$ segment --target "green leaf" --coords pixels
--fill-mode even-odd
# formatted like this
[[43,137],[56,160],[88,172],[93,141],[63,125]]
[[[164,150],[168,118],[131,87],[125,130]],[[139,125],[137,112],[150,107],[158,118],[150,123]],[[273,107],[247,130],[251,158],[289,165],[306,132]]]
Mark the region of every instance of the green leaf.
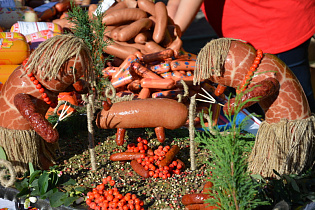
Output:
[[40,192],[41,195],[45,194],[47,192],[48,186],[49,175],[45,170],[44,173],[40,176],[38,180],[38,184]]
[[28,179],[26,178],[21,181],[17,181],[15,182],[15,186],[18,191],[22,191],[24,187],[25,188],[29,188],[27,187],[29,186]]
[[43,171],[38,170],[34,171],[33,174],[32,172],[30,176],[29,183],[33,184],[32,183],[42,172]]
[[78,197],[68,197],[63,200],[65,206],[70,206],[68,205],[74,204],[72,203],[78,199]]
[[32,196],[40,196],[39,187],[37,186],[35,187],[34,187],[33,191],[29,194]]
[[15,196],[17,197],[21,197],[29,194],[30,193],[30,189],[28,188],[24,188]]
[[29,163],[29,169],[31,175],[35,170],[34,169],[34,167],[33,165],[30,161]]
[[41,197],[39,198],[43,199],[50,198],[54,193],[58,192],[58,189],[56,188],[54,188],[50,190],[45,193],[46,194],[41,195]]
[[87,189],[84,187],[77,187],[76,186],[75,191],[83,192]]
[[75,180],[71,179],[70,179],[66,182],[62,184],[67,186],[68,185],[75,185],[76,184]]
[[65,199],[67,195],[65,193],[57,191],[58,192],[56,192],[51,195],[49,201],[50,199],[50,203],[51,207],[57,207],[61,206],[64,202],[63,199]]
[[7,157],[5,152],[3,148],[3,147],[0,146],[0,159],[7,160]]

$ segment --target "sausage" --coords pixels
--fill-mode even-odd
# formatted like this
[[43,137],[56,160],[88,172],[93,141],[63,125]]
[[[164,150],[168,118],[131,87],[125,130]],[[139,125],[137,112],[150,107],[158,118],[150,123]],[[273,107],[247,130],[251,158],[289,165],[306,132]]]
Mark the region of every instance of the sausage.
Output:
[[145,63],[150,63],[154,61],[164,61],[168,58],[172,58],[173,54],[174,56],[174,51],[171,49],[167,49],[157,52],[143,55],[142,60]]
[[205,194],[212,192],[211,188],[213,187],[213,183],[211,181],[207,181],[209,182],[206,182],[203,188],[203,189],[202,193],[206,193]]
[[189,60],[196,61],[197,57],[197,55],[187,52],[183,50],[174,50],[174,55],[175,59]]
[[125,3],[128,8],[136,8],[137,6],[137,1],[135,0],[124,0],[123,2]]
[[107,111],[103,110],[99,112],[97,116],[96,123],[99,128],[106,129],[110,129],[119,127],[122,128],[130,128],[161,127],[172,130],[180,127],[185,124],[188,115],[188,111],[185,105],[174,100],[170,99],[154,99],[150,98],[148,99],[127,101],[114,103],[111,108],[111,109]]
[[106,25],[120,25],[124,24],[138,20],[142,18],[146,18],[147,16],[146,12],[143,11],[138,8],[123,8],[125,9],[120,9],[109,12],[108,14],[106,13],[102,20],[102,24],[103,23]]
[[[270,96],[274,95],[279,91],[280,85],[278,80],[274,78],[268,78],[255,84],[255,86],[252,91],[249,92],[243,95],[240,102],[237,103],[239,104],[248,100],[255,97],[260,97],[259,100],[262,100]],[[232,108],[236,105],[235,102],[235,98],[229,99],[229,103],[226,103],[223,108],[224,113],[228,113],[231,112],[231,114],[234,114],[234,108]],[[258,101],[251,101],[247,102],[243,107],[240,108],[246,108],[252,105]]]
[[102,71],[104,77],[110,77],[115,74],[119,71],[119,67],[109,66],[111,67],[107,67],[104,69]]
[[156,43],[160,43],[164,39],[166,28],[167,30],[168,16],[166,6],[163,2],[158,2],[155,4],[155,8],[156,18],[155,25],[152,38]]
[[209,198],[209,195],[201,193],[197,193],[195,194],[187,194],[182,197],[182,201],[183,205],[186,205],[184,206],[191,204],[203,204],[205,200]]
[[181,170],[182,168],[182,170],[185,169],[185,163],[181,160],[177,158],[178,159],[175,159],[176,162],[182,166]]
[[196,62],[195,61],[185,60],[187,61],[180,60],[182,61],[174,60],[170,62],[170,64],[171,70],[176,71],[181,70],[192,71],[196,68],[195,67]]
[[98,7],[98,5],[96,4],[90,4],[88,10],[88,15],[90,19],[93,19],[94,17],[94,13]]
[[[129,55],[134,54],[139,50],[133,47],[123,46],[115,42],[111,44],[104,47],[103,52],[105,52],[106,53],[122,59],[126,59]],[[106,36],[104,36],[104,40],[108,40],[109,42],[109,38]]]
[[127,89],[134,92],[137,91],[139,91],[141,89],[141,85],[140,80],[133,80],[129,85],[128,83]]
[[166,50],[165,49],[165,48],[161,46],[154,41],[149,41],[145,43],[145,51],[148,53],[156,53],[162,51]]
[[137,57],[139,56],[138,53],[141,53],[145,51],[145,46],[144,44],[134,43],[125,42],[121,41],[120,43],[120,41],[116,41],[117,43],[123,46],[132,47],[137,49],[138,51],[134,53]]
[[124,142],[124,139],[126,130],[123,128],[117,128],[116,139],[115,138],[116,143],[118,146],[122,146]]
[[152,1],[146,0],[138,0],[138,7],[142,10],[148,13],[153,16],[155,16],[156,12],[155,14],[155,5]]
[[227,87],[221,84],[218,84],[217,88],[215,90],[215,95],[218,96],[222,95]]
[[147,78],[143,78],[141,81],[141,87],[151,88],[160,89],[172,89],[175,85],[175,81],[172,79],[162,79],[164,78],[157,79]]
[[70,0],[61,0],[63,1],[58,1],[60,2],[56,4],[55,7],[58,12],[62,12],[66,11],[71,7]]
[[36,112],[36,109],[31,97],[26,94],[20,93],[14,96],[14,104],[22,116],[29,122],[31,127],[35,130],[37,134],[41,136],[43,139],[49,143],[55,143],[59,139],[59,135],[57,130],[53,129],[52,125],[46,120],[45,116],[42,115]]
[[149,172],[150,171],[146,170],[145,169],[141,164],[136,161],[138,160],[132,160],[130,164],[133,170],[139,175],[145,178],[148,178],[149,176]]
[[192,204],[185,206],[186,210],[209,210],[218,209],[218,207],[213,206],[209,206],[209,204],[207,203],[203,204]]
[[180,50],[183,44],[183,43],[179,36],[178,35],[175,39],[168,47],[169,48],[175,51],[176,50]]
[[133,63],[131,63],[130,70],[134,72],[142,77],[147,78],[160,79],[162,78],[150,70],[139,63],[135,62]]
[[115,4],[113,5],[108,9],[104,12],[106,12],[106,14],[108,14],[116,10],[118,10],[122,9],[127,8],[127,6],[124,1],[120,1],[122,2],[113,3]]
[[119,152],[121,153],[116,153],[111,155],[110,158],[111,161],[118,161],[131,160],[135,160],[142,157],[143,155],[143,153],[137,152]]
[[[152,38],[152,34],[151,31],[147,30],[142,32],[141,32],[135,36],[134,41],[136,43],[144,44]],[[152,24],[152,21],[151,22]]]
[[158,166],[161,167],[168,166],[173,160],[176,155],[179,151],[180,149],[177,145],[173,145],[170,150],[166,153],[165,158],[159,162]]
[[178,89],[176,90],[169,90],[163,91],[152,93],[152,98],[172,98],[172,99],[176,98],[178,94],[183,94],[184,92],[184,90],[182,89]]
[[155,130],[156,135],[159,142],[163,143],[165,140],[165,135],[164,128],[162,127],[156,127]]
[[168,61],[152,66],[150,66],[150,70],[158,74],[160,74],[170,71],[171,67],[170,69],[170,62],[166,62]]
[[[127,26],[125,25],[121,25],[119,26],[108,26],[105,28],[110,27],[112,27],[112,31],[111,29],[110,33],[108,33],[108,36],[117,41],[118,39],[118,34],[121,29]],[[106,30],[104,33],[105,35]]]
[[112,77],[111,82],[114,88],[116,88],[124,86],[132,82],[133,81],[133,77],[130,75],[123,75],[118,78],[116,78]]
[[145,99],[150,97],[151,92],[149,88],[142,88],[138,95],[138,98],[141,99]]

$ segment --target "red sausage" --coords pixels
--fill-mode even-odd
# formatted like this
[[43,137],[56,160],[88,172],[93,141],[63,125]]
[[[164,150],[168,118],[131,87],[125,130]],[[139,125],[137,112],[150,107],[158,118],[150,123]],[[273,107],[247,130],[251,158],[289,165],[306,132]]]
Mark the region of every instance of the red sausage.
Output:
[[129,85],[128,83],[127,89],[134,92],[135,91],[139,91],[141,88],[140,80],[136,80],[132,81]]
[[154,61],[164,61],[169,58],[172,58],[173,54],[174,56],[174,51],[171,49],[165,49],[165,50],[153,53],[143,55],[142,61],[145,63],[150,63]]
[[126,130],[123,128],[117,128],[116,139],[115,138],[116,143],[118,146],[122,146],[124,142],[124,139]]
[[182,201],[183,205],[197,204],[203,204],[205,200],[209,198],[209,195],[201,193],[197,193],[195,194],[187,194],[182,197]]
[[58,12],[62,12],[66,11],[71,7],[70,0],[60,0],[62,1],[58,1],[60,2],[56,4],[55,7]]
[[55,143],[59,139],[59,135],[57,130],[53,129],[52,125],[48,122],[44,116],[36,112],[36,109],[34,104],[30,96],[26,94],[20,93],[14,96],[14,104],[21,114],[30,124],[30,125],[36,132],[39,135],[46,141],[50,143]]
[[156,135],[159,142],[163,143],[165,140],[165,135],[164,128],[162,127],[156,127],[155,130]]
[[132,160],[130,164],[133,170],[139,175],[145,178],[148,178],[149,176],[149,171],[145,170],[143,166],[136,161],[138,160]]
[[118,102],[113,104],[110,110],[107,111],[103,110],[99,112],[97,116],[96,123],[99,128],[106,129],[110,129],[119,127],[122,128],[132,128],[159,127],[163,127],[167,129],[175,129],[180,127],[185,124],[188,115],[188,111],[185,105],[174,100],[170,99],[151,99],[135,100],[130,101]]
[[166,28],[167,30],[168,16],[166,6],[163,2],[157,2],[155,5],[155,13],[156,18],[155,25],[153,33],[153,40],[157,43],[158,43],[162,42],[165,36]]
[[177,145],[173,145],[170,150],[166,153],[165,158],[159,162],[158,166],[161,167],[168,166],[173,160],[176,155],[179,151],[180,149]]
[[209,206],[209,204],[207,203],[205,204],[192,204],[185,206],[186,210],[209,210],[218,209],[218,207],[213,206]]
[[184,92],[184,90],[182,89],[177,89],[175,90],[169,90],[158,92],[152,93],[152,98],[170,98],[174,99],[176,98],[178,94],[183,94]]
[[130,67],[130,71],[132,71],[139,75],[140,76],[146,78],[160,79],[162,78],[150,70],[139,63],[135,62],[133,63],[132,63]]
[[175,83],[176,82],[172,79],[162,79],[164,78],[157,79],[147,78],[143,78],[141,81],[141,87],[151,88],[160,89],[172,89],[174,87]]
[[119,152],[121,153],[116,153],[111,155],[110,158],[111,161],[118,161],[131,160],[135,160],[142,157],[143,155],[143,153],[137,152]]
[[213,183],[210,181],[206,182],[206,183],[203,188],[203,191],[202,192],[206,194],[207,193],[212,192],[211,188],[213,187]]
[[138,20],[142,18],[146,18],[147,16],[146,12],[138,8],[123,8],[125,9],[120,9],[112,11],[108,12],[110,13],[105,13],[105,15],[103,19],[102,18],[102,23],[106,24],[107,25],[120,25],[124,24]]
[[160,74],[170,71],[170,62],[165,62],[152,66],[150,66],[150,70],[158,74]]
[[227,87],[223,85],[219,84],[218,84],[217,88],[215,90],[215,95],[218,96],[222,95]]
[[181,60],[182,61],[174,60],[170,63],[171,70],[176,71],[183,70],[188,71],[192,71],[196,68],[195,67],[196,62],[195,61],[185,60],[187,61]]

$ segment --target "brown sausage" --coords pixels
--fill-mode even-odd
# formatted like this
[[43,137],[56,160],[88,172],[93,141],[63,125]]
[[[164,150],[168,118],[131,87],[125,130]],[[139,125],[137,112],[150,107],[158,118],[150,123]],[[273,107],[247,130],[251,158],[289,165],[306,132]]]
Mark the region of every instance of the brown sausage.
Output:
[[167,49],[157,52],[143,55],[142,60],[145,63],[150,63],[156,61],[164,61],[168,58],[170,58],[174,55],[174,51],[171,49]]
[[161,167],[168,166],[173,160],[176,155],[179,151],[180,149],[177,145],[173,145],[170,150],[166,153],[165,158],[159,162],[158,166]]
[[165,49],[165,48],[161,46],[154,41],[149,41],[145,43],[145,51],[148,53],[156,53],[162,51],[166,50]]
[[133,80],[129,85],[128,83],[127,89],[133,92],[138,91],[141,89],[141,85],[140,80],[136,79],[138,80]]
[[135,62],[133,63],[131,63],[130,70],[132,72],[134,72],[142,77],[147,78],[160,79],[162,78],[150,70],[139,63]]
[[141,87],[151,88],[160,89],[172,89],[174,87],[175,83],[176,82],[172,79],[166,79],[162,78],[158,79],[147,78],[143,78],[141,81]]
[[70,0],[61,0],[63,1],[58,1],[60,2],[56,4],[55,7],[58,12],[62,12],[66,11],[71,7]]
[[120,1],[122,2],[113,3],[115,4],[113,5],[108,9],[106,10],[106,14],[108,14],[113,11],[121,9],[127,8],[127,6],[124,1]]
[[151,31],[147,30],[142,32],[141,32],[137,35],[135,36],[134,41],[136,43],[144,44],[152,38],[152,34]]
[[94,13],[98,7],[98,5],[96,4],[90,4],[88,10],[88,15],[90,19],[93,19],[95,15],[94,14]]
[[150,97],[151,92],[149,88],[142,88],[138,95],[138,98],[141,99],[145,99]]
[[186,205],[184,206],[191,204],[203,204],[205,200],[209,198],[209,195],[201,193],[197,193],[195,194],[187,194],[182,197],[182,201],[183,205]]
[[116,153],[111,155],[110,158],[111,161],[118,161],[131,160],[135,160],[142,157],[143,155],[143,153],[137,152],[119,152],[121,153]]
[[[133,47],[123,46],[115,42],[111,44],[105,47],[103,50],[106,53],[114,56],[124,60],[125,59],[129,56],[129,55],[134,54],[139,50]],[[106,36],[104,36],[104,40],[111,40]]]
[[116,139],[115,138],[116,143],[118,146],[122,146],[124,142],[124,139],[126,130],[123,128],[117,128]]
[[212,192],[211,188],[213,187],[213,183],[211,181],[207,181],[209,182],[206,182],[203,188],[203,191],[202,192],[206,194]]
[[14,104],[19,111],[22,116],[30,123],[30,125],[36,132],[39,135],[46,141],[50,143],[54,143],[58,141],[59,135],[57,129],[53,129],[52,125],[48,122],[44,116],[36,112],[36,108],[33,102],[32,103],[32,98],[28,95],[26,94],[20,93],[14,96]]
[[104,31],[104,35],[109,36],[110,38],[114,38],[111,36],[112,31],[118,27],[116,26],[106,26]]
[[144,167],[140,164],[136,161],[138,160],[132,160],[130,164],[133,170],[139,175],[145,178],[148,178],[149,176],[149,171],[144,169]]
[[165,140],[165,132],[163,127],[156,127],[155,129],[155,133],[157,138],[159,142],[163,143]]
[[167,30],[168,16],[166,6],[163,2],[157,2],[155,5],[156,20],[154,29],[153,34],[153,39],[156,43],[160,43],[164,39],[166,28]]
[[142,18],[146,18],[147,16],[146,12],[143,11],[138,8],[123,8],[125,9],[114,10],[107,14],[105,12],[105,15],[103,19],[102,18],[102,23],[106,24],[107,25],[119,25],[126,24],[126,23],[138,20]]
[[112,29],[110,33],[110,37],[115,40],[118,41],[118,34],[120,30],[127,26],[128,25],[122,25],[118,26],[117,27],[115,26],[106,26],[109,27],[116,27]]
[[183,44],[183,43],[179,36],[178,35],[175,39],[168,47],[169,48],[175,51],[176,50],[180,50]]
[[185,206],[186,210],[209,210],[218,209],[218,207],[213,206],[209,206],[209,204],[207,203],[205,204],[192,204]]
[[111,109],[107,111],[103,110],[99,112],[97,116],[96,123],[99,128],[106,129],[110,129],[119,127],[124,128],[163,127],[167,129],[175,129],[180,127],[185,124],[188,115],[188,111],[185,105],[174,100],[170,99],[157,99],[147,98],[149,99],[127,101],[114,103],[111,108]]
[[142,10],[148,13],[153,16],[155,16],[155,5],[152,1],[146,0],[138,0],[138,7]]

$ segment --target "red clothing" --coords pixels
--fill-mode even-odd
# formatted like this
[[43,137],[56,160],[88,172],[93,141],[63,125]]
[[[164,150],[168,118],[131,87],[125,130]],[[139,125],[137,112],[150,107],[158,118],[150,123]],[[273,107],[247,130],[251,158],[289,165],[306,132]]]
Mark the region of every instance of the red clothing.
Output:
[[315,32],[315,0],[224,0],[205,0],[201,8],[207,20],[219,36],[224,37],[240,39],[244,40],[250,43],[257,49],[261,49],[266,53],[277,54],[295,48],[310,38]]

